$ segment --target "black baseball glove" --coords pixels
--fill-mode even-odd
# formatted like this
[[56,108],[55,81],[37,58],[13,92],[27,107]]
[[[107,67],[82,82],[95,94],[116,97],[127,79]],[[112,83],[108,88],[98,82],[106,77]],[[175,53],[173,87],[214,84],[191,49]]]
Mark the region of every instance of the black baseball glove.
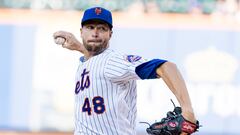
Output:
[[153,123],[150,127],[146,129],[147,133],[151,135],[179,135],[183,132],[187,133],[189,135],[197,131],[199,127],[199,122],[193,123],[185,119],[184,118],[181,113],[182,113],[182,111],[180,107],[175,107],[175,104],[174,106],[174,110],[167,113],[167,117],[162,119],[160,122]]

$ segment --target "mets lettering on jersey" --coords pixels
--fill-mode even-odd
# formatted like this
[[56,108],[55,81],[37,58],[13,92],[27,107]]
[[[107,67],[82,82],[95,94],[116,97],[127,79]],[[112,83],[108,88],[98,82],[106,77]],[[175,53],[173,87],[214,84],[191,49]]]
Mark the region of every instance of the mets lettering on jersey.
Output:
[[91,58],[85,62],[81,61],[76,74],[75,101],[76,99],[75,110],[75,135],[135,135],[136,106],[136,80],[140,78],[138,76],[135,72],[135,68],[139,65],[145,62],[141,57],[132,55],[126,56],[113,51],[114,50],[107,49],[102,53]]
[[88,73],[89,75],[89,71],[86,71],[86,69],[84,69],[82,74],[81,75],[81,81],[77,81],[75,89],[75,94],[78,94],[80,90],[83,91],[84,89],[89,87],[90,85],[90,81]]

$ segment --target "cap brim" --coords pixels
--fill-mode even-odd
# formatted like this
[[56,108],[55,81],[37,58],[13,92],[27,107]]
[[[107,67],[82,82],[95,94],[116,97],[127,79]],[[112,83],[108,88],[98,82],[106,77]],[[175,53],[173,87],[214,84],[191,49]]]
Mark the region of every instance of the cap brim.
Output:
[[107,24],[111,29],[113,26],[111,24],[104,20],[100,18],[92,18],[90,19],[84,20],[81,24],[82,26],[86,24],[93,22],[91,21],[103,23]]

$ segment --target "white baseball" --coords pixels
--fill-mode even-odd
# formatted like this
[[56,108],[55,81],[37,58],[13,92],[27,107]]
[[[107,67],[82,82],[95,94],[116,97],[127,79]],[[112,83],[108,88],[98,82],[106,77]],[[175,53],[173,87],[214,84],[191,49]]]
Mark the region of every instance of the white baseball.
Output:
[[54,41],[55,41],[55,43],[59,45],[63,45],[65,43],[66,39],[62,37],[56,37]]

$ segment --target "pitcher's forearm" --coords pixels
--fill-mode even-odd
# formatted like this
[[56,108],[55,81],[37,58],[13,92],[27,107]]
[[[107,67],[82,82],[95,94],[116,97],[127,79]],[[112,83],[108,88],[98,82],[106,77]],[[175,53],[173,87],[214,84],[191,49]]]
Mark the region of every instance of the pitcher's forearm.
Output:
[[190,98],[186,87],[185,82],[175,64],[170,62],[166,62],[157,69],[157,73],[163,80],[176,97],[179,103],[182,108],[183,113],[189,121],[195,122],[195,118],[192,107]]

